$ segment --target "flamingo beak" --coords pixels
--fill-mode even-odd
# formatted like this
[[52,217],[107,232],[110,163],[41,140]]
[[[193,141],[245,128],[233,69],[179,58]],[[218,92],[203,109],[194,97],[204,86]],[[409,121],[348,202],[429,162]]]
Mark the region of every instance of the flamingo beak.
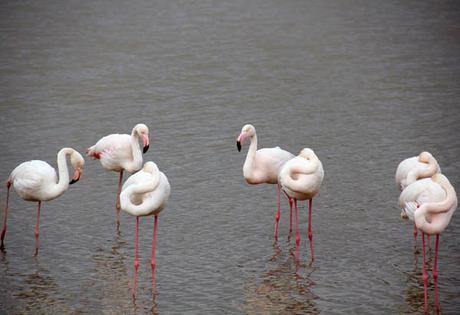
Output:
[[144,154],[148,151],[149,147],[149,140],[148,135],[143,134],[142,136],[143,142],[143,152]]
[[69,183],[71,185],[77,182],[80,178],[82,173],[81,169],[77,168],[74,173],[74,175],[72,179]]
[[237,148],[239,152],[241,151],[243,140],[244,142],[245,134],[242,132],[237,139]]

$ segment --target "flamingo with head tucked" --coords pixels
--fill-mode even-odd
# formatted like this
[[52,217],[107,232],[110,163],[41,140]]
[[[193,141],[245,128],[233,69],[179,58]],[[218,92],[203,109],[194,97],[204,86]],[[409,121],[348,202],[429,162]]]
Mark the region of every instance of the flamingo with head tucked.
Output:
[[423,275],[424,283],[424,291],[425,311],[427,311],[427,286],[428,276],[425,264],[425,234],[430,235],[436,235],[435,250],[435,255],[433,271],[433,275],[435,287],[435,298],[436,306],[439,307],[439,303],[437,285],[438,273],[437,266],[439,239],[440,235],[448,225],[457,206],[457,196],[455,190],[445,175],[438,173],[429,178],[422,179],[414,182],[405,188],[402,192],[399,199],[400,206],[411,220],[415,222],[416,227],[421,230],[422,234]]
[[164,207],[165,207],[170,195],[170,185],[166,176],[160,171],[155,163],[150,161],[145,163],[142,170],[130,176],[124,183],[120,197],[120,201],[121,209],[131,215],[136,216],[136,236],[135,251],[134,268],[133,297],[135,295],[137,284],[137,273],[139,265],[138,242],[139,217],[154,215],[154,224],[152,246],[151,263],[153,290],[155,286],[155,268],[156,264],[155,257],[157,232],[158,216]]
[[294,158],[285,163],[279,174],[279,182],[283,190],[288,196],[294,200],[296,227],[295,235],[297,248],[300,243],[300,238],[298,230],[298,219],[297,200],[308,200],[309,208],[308,237],[310,241],[311,257],[314,261],[314,250],[312,224],[312,200],[319,192],[324,176],[324,172],[322,164],[314,152],[314,151],[308,148],[304,148],[297,157]]
[[257,150],[257,136],[255,127],[247,123],[242,129],[240,134],[237,139],[237,145],[238,151],[241,151],[241,147],[244,141],[249,138],[250,140],[250,145],[243,168],[243,174],[245,179],[248,184],[260,184],[264,183],[277,185],[277,211],[275,217],[275,222],[274,235],[276,241],[278,237],[278,228],[280,217],[280,188],[278,182],[278,175],[281,168],[286,162],[294,157],[294,155],[287,151],[283,150],[279,147],[271,148],[266,148]]
[[[125,134],[111,134],[102,138],[94,145],[87,149],[87,155],[100,160],[101,163],[104,169],[112,171],[119,172],[119,177],[116,201],[116,222],[119,227],[120,194],[122,185],[122,179],[124,170],[132,173],[141,169],[143,160],[142,154],[147,152],[149,145],[149,128],[144,124],[137,124],[132,130],[131,135]],[[141,139],[143,142],[143,149],[141,150],[139,143]]]
[[[71,148],[62,148],[57,155],[57,159],[59,178],[56,173],[55,169],[45,162],[40,160],[33,160],[22,163],[13,170],[6,183],[7,189],[7,194],[6,205],[4,211],[4,222],[1,234],[1,242],[0,249],[4,251],[4,240],[7,228],[7,222],[9,195],[11,185],[23,200],[38,202],[36,222],[34,233],[35,235],[35,255],[38,255],[39,245],[39,226],[41,202],[51,200],[60,196],[68,189],[69,185],[74,183],[80,179],[84,162],[83,157],[75,150]],[[69,182],[69,177],[66,156],[70,156],[70,161],[74,171],[73,179]]]
[[[437,173],[441,173],[441,170],[437,161],[430,152],[424,151],[417,156],[405,159],[398,165],[395,176],[395,180],[397,187],[402,191],[409,185],[417,180],[430,177]],[[413,229],[414,240],[416,243],[417,233],[417,229],[414,223],[414,231]],[[404,219],[407,219],[407,216],[403,209],[400,216]],[[429,237],[428,238],[428,244],[430,244]]]

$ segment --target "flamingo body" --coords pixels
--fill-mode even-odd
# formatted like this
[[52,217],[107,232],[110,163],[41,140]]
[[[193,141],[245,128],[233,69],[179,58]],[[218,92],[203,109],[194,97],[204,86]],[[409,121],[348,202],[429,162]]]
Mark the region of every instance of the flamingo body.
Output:
[[281,187],[289,197],[299,200],[304,200],[311,199],[319,192],[324,175],[323,167],[321,162],[314,153],[313,150],[307,149],[303,149],[301,154],[285,163],[279,174],[279,180]]
[[147,162],[144,167],[144,168],[129,177],[123,185],[120,197],[121,208],[130,215],[139,216],[158,215],[165,206],[170,194],[170,185],[165,174],[159,171],[155,163],[151,162]]
[[436,173],[440,173],[441,170],[435,158],[428,152],[423,152],[418,156],[411,157],[404,160],[398,165],[395,176],[395,180],[396,184],[401,192],[405,188],[410,184],[416,180],[422,178],[430,177]]

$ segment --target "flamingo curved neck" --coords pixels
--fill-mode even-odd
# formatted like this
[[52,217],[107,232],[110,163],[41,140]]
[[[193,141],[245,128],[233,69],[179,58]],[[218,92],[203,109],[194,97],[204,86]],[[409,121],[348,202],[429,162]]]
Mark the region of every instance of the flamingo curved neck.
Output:
[[142,198],[142,202],[138,204],[134,204],[131,197],[134,195],[143,195],[147,193],[153,192],[159,186],[160,182],[160,172],[155,172],[152,176],[151,180],[141,183],[133,184],[128,187],[121,193],[120,197],[120,201],[121,207],[129,212],[134,215],[140,215],[140,213],[145,213],[152,208],[154,201],[152,198]]
[[432,180],[439,184],[443,188],[446,193],[446,197],[443,201],[437,202],[426,203],[421,205],[419,209],[415,211],[414,218],[417,227],[423,231],[429,234],[436,234],[441,232],[448,222],[445,222],[441,220],[434,222],[428,222],[426,219],[426,215],[434,214],[445,213],[451,210],[456,207],[457,201],[456,193],[453,187],[447,179],[443,176]]
[[257,134],[255,133],[251,136],[250,140],[250,144],[246,158],[245,162],[243,166],[243,173],[246,174],[250,174],[250,173],[253,168],[253,164],[255,159],[257,148]]
[[52,185],[48,189],[48,194],[52,199],[60,195],[69,188],[69,176],[67,163],[66,156],[72,154],[73,150],[69,148],[64,148],[59,151],[57,156],[58,174],[59,178],[57,183]]
[[136,131],[134,129],[131,134],[130,142],[131,142],[132,157],[133,157],[132,161],[126,162],[124,166],[122,167],[125,169],[129,172],[134,172],[138,170],[139,170],[142,165],[143,160],[142,153],[139,143],[139,137]]
[[[434,158],[430,158],[428,162],[423,164],[427,164],[425,168],[416,167],[408,173],[406,181],[407,185],[408,185],[418,180],[423,178],[427,178],[433,176],[437,171],[437,163],[435,159]],[[420,163],[424,163],[422,162],[417,162]]]

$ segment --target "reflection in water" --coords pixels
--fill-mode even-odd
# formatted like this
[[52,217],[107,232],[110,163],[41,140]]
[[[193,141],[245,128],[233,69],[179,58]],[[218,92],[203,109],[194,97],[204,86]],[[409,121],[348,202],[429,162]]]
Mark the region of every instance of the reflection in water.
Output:
[[[407,304],[408,308],[404,310],[404,314],[422,314],[424,311],[424,286],[422,268],[419,268],[418,264],[423,262],[421,257],[420,250],[417,249],[414,253],[413,258],[413,270],[407,273],[407,288],[404,292],[405,301]],[[439,304],[437,308],[434,299],[434,287],[431,281],[434,279],[430,275],[428,285],[428,307],[432,312],[439,311]],[[431,275],[432,273],[433,260],[432,251],[428,251],[427,256],[427,272]]]
[[[256,277],[253,283],[246,284],[244,292],[246,299],[243,309],[250,314],[299,314],[297,313],[319,314],[320,312],[315,302],[318,298],[312,291],[314,283],[310,278],[315,269],[305,266],[297,259],[295,248],[291,248],[288,255],[284,255],[279,246],[275,243],[272,256],[269,260],[269,270],[263,273],[260,277]],[[300,275],[301,271],[305,273],[305,276]]]
[[[76,313],[79,311],[67,304],[62,300],[66,300],[66,292],[59,287],[49,271],[40,264],[38,259],[34,257],[29,273],[17,273],[10,269],[10,264],[7,255],[3,253],[1,259],[3,267],[3,277],[2,287],[7,289],[10,296],[16,302],[13,304],[7,304],[8,308],[1,308],[9,313],[31,314],[46,313],[54,313],[65,314]],[[18,279],[22,284],[19,288],[16,284]]]
[[[125,253],[130,251],[127,247],[128,242],[122,238],[121,233],[117,233],[114,240],[110,251],[102,248],[97,249],[95,254],[91,257],[95,265],[91,281],[87,286],[94,289],[94,293],[102,310],[110,310],[108,312],[128,314],[157,314],[156,310],[157,304],[153,298],[153,301],[138,295],[136,300],[131,297],[132,282],[132,278],[128,268],[132,266],[130,255]],[[95,300],[90,304],[94,305]]]

